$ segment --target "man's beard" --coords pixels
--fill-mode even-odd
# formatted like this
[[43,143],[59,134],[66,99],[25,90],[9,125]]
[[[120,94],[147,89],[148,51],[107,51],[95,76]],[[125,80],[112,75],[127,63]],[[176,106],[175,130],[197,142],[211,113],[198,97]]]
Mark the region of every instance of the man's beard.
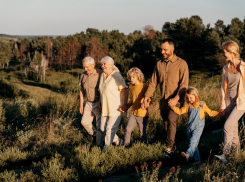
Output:
[[170,53],[168,54],[164,54],[166,55],[162,57],[166,60],[167,60],[174,54]]

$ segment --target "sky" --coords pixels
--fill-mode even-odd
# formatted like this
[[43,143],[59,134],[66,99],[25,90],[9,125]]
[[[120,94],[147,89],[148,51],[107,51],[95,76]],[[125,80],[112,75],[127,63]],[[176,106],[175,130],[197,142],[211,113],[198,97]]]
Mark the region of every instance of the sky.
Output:
[[204,25],[210,24],[212,28],[218,19],[223,20],[225,25],[230,24],[232,19],[236,17],[243,21],[245,17],[245,0],[161,0],[0,0],[0,34],[19,35],[72,35],[82,31],[86,32],[86,28],[95,28],[99,30],[118,30],[126,34],[132,33],[136,30],[143,30],[143,27],[147,25],[151,25],[160,32],[165,22],[170,22],[174,23],[181,18],[188,18],[194,15],[198,15],[202,18]]

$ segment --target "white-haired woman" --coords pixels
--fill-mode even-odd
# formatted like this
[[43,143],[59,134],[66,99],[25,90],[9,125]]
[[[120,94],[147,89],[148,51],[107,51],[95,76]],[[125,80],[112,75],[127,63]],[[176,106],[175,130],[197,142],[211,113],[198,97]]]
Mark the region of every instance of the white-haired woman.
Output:
[[108,146],[109,146],[114,142],[121,145],[123,144],[123,141],[116,134],[116,132],[120,123],[121,119],[121,114],[122,114],[119,110],[120,107],[124,111],[127,107],[127,97],[128,99],[127,87],[123,78],[119,72],[118,68],[114,65],[114,61],[111,57],[107,56],[101,59],[101,67],[103,71],[101,75],[99,86],[100,96],[102,109],[101,126],[101,131],[105,133],[105,145],[103,149],[103,152],[105,152]]
[[225,58],[228,64],[223,67],[222,82],[221,86],[220,113],[221,116],[226,114],[227,119],[224,126],[224,153],[221,155],[215,155],[224,162],[228,161],[225,159],[230,152],[232,147],[234,148],[237,153],[240,149],[240,144],[238,130],[238,122],[240,118],[241,118],[245,111],[245,63],[240,59],[239,50],[239,46],[233,41],[229,41],[222,44],[223,52]]

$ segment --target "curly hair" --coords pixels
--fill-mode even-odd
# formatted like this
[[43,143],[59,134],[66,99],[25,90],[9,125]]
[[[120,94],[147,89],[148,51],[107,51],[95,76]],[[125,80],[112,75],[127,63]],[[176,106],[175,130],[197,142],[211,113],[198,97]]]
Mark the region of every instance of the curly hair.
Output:
[[127,73],[127,77],[130,81],[130,79],[132,75],[136,75],[137,76],[139,81],[142,82],[144,80],[144,76],[142,72],[139,68],[135,67],[131,68]]

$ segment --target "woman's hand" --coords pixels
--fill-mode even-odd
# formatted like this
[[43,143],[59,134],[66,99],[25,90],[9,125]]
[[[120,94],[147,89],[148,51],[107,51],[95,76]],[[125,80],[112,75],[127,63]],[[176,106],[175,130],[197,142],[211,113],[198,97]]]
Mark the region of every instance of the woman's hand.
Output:
[[224,116],[226,112],[226,109],[220,109],[219,114],[220,116]]

